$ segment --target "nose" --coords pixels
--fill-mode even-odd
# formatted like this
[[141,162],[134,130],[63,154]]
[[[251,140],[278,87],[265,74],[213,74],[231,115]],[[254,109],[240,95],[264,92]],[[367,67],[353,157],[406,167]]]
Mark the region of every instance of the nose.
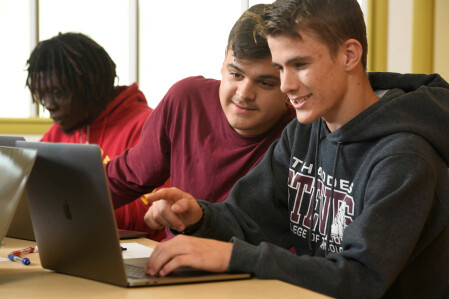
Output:
[[292,71],[288,70],[284,70],[280,75],[281,83],[280,87],[281,91],[287,94],[291,93],[299,89],[299,81],[296,74]]
[[53,110],[55,110],[57,107],[53,98],[51,95],[44,95],[42,99],[43,99],[43,103],[45,108],[50,111]]
[[237,92],[236,90],[236,95],[240,98],[246,100],[255,100],[256,96],[255,87],[253,83],[249,80],[242,80],[238,85]]

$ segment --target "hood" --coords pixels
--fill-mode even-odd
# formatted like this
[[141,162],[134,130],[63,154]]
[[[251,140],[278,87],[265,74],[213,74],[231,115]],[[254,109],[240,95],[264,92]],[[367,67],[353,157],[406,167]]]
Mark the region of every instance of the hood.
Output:
[[104,131],[107,126],[113,126],[116,122],[120,122],[123,115],[129,113],[127,111],[129,106],[133,106],[141,104],[144,110],[148,107],[147,101],[144,95],[140,90],[136,82],[129,86],[118,86],[117,95],[96,118],[91,124],[79,128],[69,133],[63,133],[69,136],[77,136],[78,143],[87,143],[92,142],[90,139],[91,132],[100,131],[100,139],[94,142],[101,145],[104,135]]
[[117,95],[98,116],[95,120],[90,126],[95,126],[95,124],[102,125],[102,124],[106,117],[111,124],[116,120],[120,119],[119,115],[123,112],[122,111],[126,110],[128,106],[133,104],[133,102],[139,102],[147,106],[147,101],[143,93],[139,89],[137,83],[133,83],[132,85],[128,86],[121,86],[117,87],[118,89]]
[[406,74],[374,72],[368,74],[371,85],[374,91],[381,90],[388,90],[382,98],[335,132],[328,132],[326,137],[333,142],[343,143],[359,142],[401,132],[409,132],[420,136],[429,142],[449,165],[449,84],[437,74],[426,75],[422,74]]

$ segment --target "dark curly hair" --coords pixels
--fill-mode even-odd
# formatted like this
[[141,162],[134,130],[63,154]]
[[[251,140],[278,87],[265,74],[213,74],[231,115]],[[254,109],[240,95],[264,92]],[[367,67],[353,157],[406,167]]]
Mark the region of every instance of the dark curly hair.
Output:
[[44,105],[42,97],[48,81],[53,86],[52,77],[56,76],[62,89],[70,95],[71,100],[75,99],[80,107],[87,110],[87,106],[93,106],[101,110],[113,99],[115,78],[118,78],[116,74],[116,65],[104,48],[86,35],[79,33],[60,33],[50,39],[40,42],[32,52],[27,62],[27,69],[28,73],[26,84],[31,93],[33,102]]

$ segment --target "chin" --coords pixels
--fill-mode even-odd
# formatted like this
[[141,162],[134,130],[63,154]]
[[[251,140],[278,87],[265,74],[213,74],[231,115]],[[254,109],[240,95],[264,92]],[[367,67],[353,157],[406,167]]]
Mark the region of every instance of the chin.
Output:
[[61,124],[59,124],[59,125],[61,129],[64,133],[69,134],[73,133],[73,132],[83,126],[69,126]]
[[311,117],[307,117],[300,115],[297,112],[297,117],[296,117],[299,123],[304,124],[309,124],[313,122],[318,119],[318,117],[316,118]]
[[60,127],[64,133],[69,134],[74,133],[72,132],[76,129],[64,127],[60,126]]

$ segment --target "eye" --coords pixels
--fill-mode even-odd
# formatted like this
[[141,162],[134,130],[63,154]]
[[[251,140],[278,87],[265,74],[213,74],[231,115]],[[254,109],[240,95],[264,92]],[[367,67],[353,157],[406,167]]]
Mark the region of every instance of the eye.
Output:
[[307,65],[307,63],[298,63],[300,62],[294,64],[294,65],[296,69],[302,69],[306,67]]
[[56,98],[61,98],[62,96],[62,91],[57,89],[54,89],[52,92],[53,97]]
[[230,72],[230,75],[235,78],[238,79],[242,78],[242,75],[238,73],[234,72]]
[[267,88],[271,88],[272,87],[276,85],[272,83],[267,81],[260,81],[259,84],[263,87]]

